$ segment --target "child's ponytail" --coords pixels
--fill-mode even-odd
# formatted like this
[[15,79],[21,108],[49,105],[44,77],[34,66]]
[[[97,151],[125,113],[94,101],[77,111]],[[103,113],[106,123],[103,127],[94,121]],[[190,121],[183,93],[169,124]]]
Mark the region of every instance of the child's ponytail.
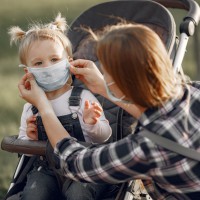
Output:
[[15,27],[11,27],[8,31],[9,36],[10,34],[10,43],[12,46],[13,41],[15,44],[23,39],[26,34],[26,32],[22,30],[22,29],[17,26],[13,26]]
[[54,29],[54,26],[56,30],[57,29],[64,33],[67,29],[68,27],[66,19],[63,17],[61,17],[61,13],[58,13],[57,18],[56,16],[55,21],[50,24],[49,25],[50,28]]
[[46,24],[39,23],[35,22],[35,23],[29,25],[29,29],[27,31],[23,31],[22,29],[17,26],[12,26],[8,31],[9,36],[10,34],[10,44],[16,43],[15,44],[19,43],[19,55],[21,63],[25,65],[27,64],[26,61],[28,51],[33,42],[41,40],[52,40],[57,42],[60,41],[66,51],[68,55],[68,56],[72,57],[72,47],[70,42],[66,35],[67,27],[68,29],[67,23],[65,18],[61,17],[61,16],[60,12],[58,14],[54,21],[50,23]]

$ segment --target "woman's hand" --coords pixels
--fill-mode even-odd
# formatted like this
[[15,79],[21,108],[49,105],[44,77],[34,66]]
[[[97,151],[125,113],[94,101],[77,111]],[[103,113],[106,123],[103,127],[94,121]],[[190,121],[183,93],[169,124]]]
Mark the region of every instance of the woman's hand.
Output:
[[71,64],[70,68],[70,71],[75,75],[77,79],[81,80],[88,88],[90,90],[94,93],[101,94],[99,95],[105,96],[106,94],[104,83],[103,75],[101,73],[93,62],[89,60],[78,59],[69,63]]
[[38,108],[39,111],[41,107],[42,108],[43,108],[49,103],[45,93],[44,92],[37,84],[32,74],[28,73],[23,76],[18,85],[19,93],[20,91],[20,96],[25,100],[32,104]]
[[[101,95],[108,99],[109,99],[106,92],[104,80],[103,76],[96,66],[92,61],[80,59],[78,59],[69,63],[71,64],[70,68],[70,71],[75,75],[77,79],[81,80],[88,88],[90,90],[94,93],[100,94]],[[140,109],[134,104],[128,104],[121,102],[112,102],[119,106],[125,110],[133,116],[137,118],[141,115]]]

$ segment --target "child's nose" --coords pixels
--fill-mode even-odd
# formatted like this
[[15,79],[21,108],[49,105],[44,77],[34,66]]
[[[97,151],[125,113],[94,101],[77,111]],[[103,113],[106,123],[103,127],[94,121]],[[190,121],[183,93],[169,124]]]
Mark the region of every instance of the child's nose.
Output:
[[46,61],[44,64],[44,67],[48,67],[51,66],[51,62],[50,61]]

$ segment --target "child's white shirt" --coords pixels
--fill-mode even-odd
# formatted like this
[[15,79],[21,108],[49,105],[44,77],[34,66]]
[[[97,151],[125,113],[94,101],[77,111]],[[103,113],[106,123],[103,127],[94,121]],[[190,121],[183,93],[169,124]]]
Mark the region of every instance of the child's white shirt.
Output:
[[[74,106],[69,109],[69,105],[68,100],[71,94],[72,90],[72,89],[55,99],[50,101],[54,110],[54,111],[57,116],[61,116],[70,114],[76,112],[78,116],[83,133],[86,142],[99,143],[106,142],[104,141],[108,140],[112,133],[112,130],[107,119],[105,117],[104,112],[98,120],[94,125],[85,124],[83,120],[83,113],[86,99],[90,102],[95,102],[99,103],[95,96],[89,91],[87,90],[83,90],[81,94],[81,96],[80,107]],[[26,135],[27,124],[26,119],[33,115],[32,109],[31,111],[32,106],[30,103],[26,103],[24,106],[21,118],[21,122],[19,130],[19,134],[18,138],[20,139],[27,140],[32,140]]]

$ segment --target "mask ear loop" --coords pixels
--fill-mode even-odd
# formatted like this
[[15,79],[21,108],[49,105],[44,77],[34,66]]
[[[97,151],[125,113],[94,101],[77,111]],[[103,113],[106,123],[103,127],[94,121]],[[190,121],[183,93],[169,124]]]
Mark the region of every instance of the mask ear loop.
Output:
[[23,64],[19,64],[18,66],[19,68],[23,68],[24,72],[26,73],[30,72],[29,71],[27,66]]
[[107,86],[111,86],[115,84],[114,80],[113,82],[107,83],[106,82]]
[[[108,87],[114,85],[115,84],[114,80],[113,82],[107,83],[106,84]],[[123,96],[119,98],[119,100],[123,100],[125,97],[125,95],[123,95]],[[115,97],[115,94],[114,96],[113,92],[110,91],[113,96]],[[110,89],[109,88],[109,90],[110,90]]]
[[23,64],[19,64],[18,67],[23,68],[27,68],[27,66]]
[[[107,83],[107,85],[108,87],[114,85],[115,84],[114,80],[113,82]],[[119,98],[119,100],[123,100],[126,96],[124,94],[123,96]],[[113,93],[112,95],[115,97]],[[111,91],[111,93],[112,93],[112,92]]]

